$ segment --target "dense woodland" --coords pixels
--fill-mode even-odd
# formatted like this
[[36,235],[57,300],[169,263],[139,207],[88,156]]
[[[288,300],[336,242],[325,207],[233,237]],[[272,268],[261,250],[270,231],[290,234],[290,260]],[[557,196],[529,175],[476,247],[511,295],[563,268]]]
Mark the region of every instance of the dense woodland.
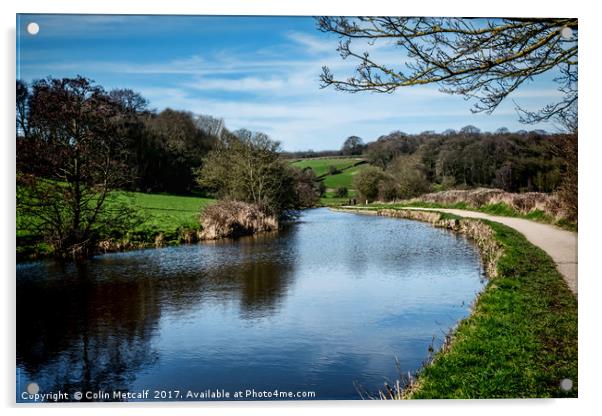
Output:
[[[108,92],[84,78],[40,80],[27,85],[21,81],[17,81],[17,172],[35,174],[50,178],[56,175],[68,155],[64,152],[70,147],[75,148],[79,139],[80,151],[86,135],[96,142],[112,148],[110,158],[120,161],[121,188],[151,192],[188,193],[195,188],[195,179],[192,169],[200,166],[202,157],[213,147],[217,139],[197,124],[197,119],[192,113],[168,109],[158,112],[150,109],[146,99],[132,90],[121,89]],[[110,142],[100,137],[95,130],[102,128],[110,132],[113,138]],[[105,118],[102,110],[110,111],[110,119]],[[75,124],[72,132],[67,127],[70,122]],[[90,114],[81,113],[89,109]],[[60,140],[60,136],[68,141]]]
[[404,175],[413,174],[424,179],[428,185],[440,185],[446,188],[453,187],[474,187],[479,186],[500,188],[510,192],[538,191],[543,192],[553,192],[558,188],[566,164],[564,146],[568,139],[566,135],[560,134],[551,135],[541,131],[511,133],[502,128],[495,133],[482,133],[472,126],[467,126],[459,131],[449,130],[442,134],[427,132],[416,135],[408,135],[401,132],[393,132],[363,146],[356,154],[360,154],[372,164],[394,175]]

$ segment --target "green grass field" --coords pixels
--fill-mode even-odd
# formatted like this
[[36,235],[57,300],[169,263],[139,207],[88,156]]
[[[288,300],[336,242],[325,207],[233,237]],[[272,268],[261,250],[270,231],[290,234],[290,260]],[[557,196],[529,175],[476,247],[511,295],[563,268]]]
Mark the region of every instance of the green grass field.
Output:
[[[298,160],[292,163],[292,165],[301,168],[310,167],[318,177],[322,177],[323,182],[326,187],[327,191],[321,199],[321,204],[325,206],[335,206],[347,204],[349,198],[353,198],[356,194],[353,185],[353,176],[370,164],[361,162],[364,160],[360,158],[318,158],[313,159]],[[333,192],[337,189],[343,187],[347,188],[349,193],[347,198],[336,198]],[[334,166],[342,172],[333,175],[329,174],[330,166]]]
[[[111,204],[120,204],[125,203],[128,207],[133,209],[132,215],[136,217],[135,225],[124,238],[133,243],[151,243],[157,235],[162,234],[166,243],[179,242],[181,232],[188,230],[196,230],[200,229],[199,216],[203,208],[216,201],[212,199],[190,196],[181,196],[165,194],[155,194],[119,191],[113,193],[107,201],[107,207],[110,208]],[[17,211],[16,224],[17,246],[17,253],[19,257],[24,259],[49,254],[50,248],[41,241],[41,237],[35,235],[36,218],[20,215]],[[111,234],[111,230],[107,230],[107,234]]]
[[324,178],[324,183],[328,189],[335,189],[339,187],[345,187],[350,190],[353,190],[353,177],[360,171],[370,165],[366,164],[356,166],[352,167],[338,174],[334,175],[329,175]]
[[157,234],[161,232],[170,235],[175,233],[180,229],[199,229],[199,216],[203,208],[209,204],[214,203],[213,199],[190,196],[181,196],[166,194],[152,194],[136,192],[120,192],[120,200],[129,202],[131,207],[135,208],[138,213],[144,218],[144,222],[137,228]]
[[329,169],[332,165],[339,170],[347,169],[363,160],[360,158],[317,158],[315,159],[306,159],[293,161],[291,165],[302,169],[307,167],[311,168],[318,177],[329,173]]

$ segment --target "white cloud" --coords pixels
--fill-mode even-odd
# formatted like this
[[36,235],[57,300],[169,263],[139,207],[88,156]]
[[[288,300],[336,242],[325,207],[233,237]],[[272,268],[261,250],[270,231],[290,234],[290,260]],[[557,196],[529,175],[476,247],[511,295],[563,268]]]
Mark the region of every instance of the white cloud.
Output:
[[[169,106],[224,118],[228,128],[234,130],[242,127],[264,132],[283,143],[286,150],[338,148],[345,137],[355,134],[370,140],[397,129],[410,132],[432,129],[441,131],[448,127],[459,128],[470,123],[482,126],[489,117],[484,115],[470,116],[469,107],[461,98],[439,94],[438,105],[434,105],[432,97],[426,98],[418,94],[413,97],[406,94],[346,94],[323,90],[315,90],[315,94],[291,102],[280,97],[215,99],[200,97],[179,88],[142,89],[143,94],[150,98],[152,104],[160,108]],[[512,107],[499,109],[494,120],[495,128],[509,123],[500,121],[500,117],[513,119],[516,115]]]
[[199,90],[215,90],[235,92],[254,92],[258,93],[278,91],[287,87],[286,80],[282,78],[272,77],[261,78],[259,77],[245,77],[236,79],[220,78],[208,78],[188,85]]
[[[223,117],[229,129],[247,128],[263,131],[282,142],[286,150],[338,148],[346,136],[358,135],[368,141],[396,129],[411,132],[459,128],[470,123],[489,131],[504,125],[515,129],[517,117],[512,102],[506,102],[491,116],[470,114],[471,104],[460,97],[445,95],[434,86],[403,88],[393,94],[364,93],[350,94],[319,88],[319,76],[323,65],[329,66],[338,76],[348,76],[357,64],[352,59],[342,60],[336,51],[336,40],[299,32],[289,32],[286,36],[290,44],[264,48],[260,51],[222,50],[216,54],[206,52],[165,62],[142,63],[134,59],[111,62],[82,61],[64,63],[22,61],[22,67],[57,76],[62,73],[82,73],[100,81],[105,77],[112,80],[107,85],[125,77],[131,83],[119,86],[137,89],[150,100],[152,106],[160,110],[166,107]],[[399,49],[386,42],[381,42],[369,47],[374,60],[402,69],[405,59]],[[512,97],[535,103],[558,96],[558,91],[540,86],[524,88]],[[356,45],[359,52],[367,46],[360,42]]]
[[289,32],[287,35],[288,39],[292,40],[295,43],[304,48],[305,51],[313,54],[318,53],[322,53],[331,52],[336,50],[336,42],[325,42],[324,38],[322,37],[313,36],[303,32]]

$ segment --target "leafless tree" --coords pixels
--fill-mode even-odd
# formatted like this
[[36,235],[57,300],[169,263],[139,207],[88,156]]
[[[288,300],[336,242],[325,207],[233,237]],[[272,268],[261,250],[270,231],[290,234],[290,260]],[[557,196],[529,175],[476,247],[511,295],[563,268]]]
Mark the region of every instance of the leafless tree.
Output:
[[38,228],[37,233],[43,235],[59,256],[80,256],[88,254],[99,234],[99,229],[128,220],[129,210],[116,203],[109,207],[107,201],[117,197],[111,192],[123,186],[129,181],[129,169],[125,163],[125,144],[119,128],[124,109],[99,86],[80,76],[73,78],[38,80],[31,86],[31,95],[27,98],[28,108],[27,128],[30,134],[17,138],[17,209],[21,217],[32,218],[32,225]]
[[[317,24],[320,31],[337,34],[340,38],[338,50],[342,58],[355,60],[357,65],[353,74],[346,78],[336,77],[328,67],[323,67],[321,78],[322,87],[334,86],[338,90],[349,92],[370,91],[390,93],[401,87],[430,84],[437,84],[444,93],[461,95],[476,101],[472,111],[492,113],[502,101],[527,81],[548,72],[556,74],[555,80],[563,94],[560,100],[535,111],[518,108],[521,122],[534,123],[549,120],[559,122],[568,129],[575,128],[577,116],[578,20],[574,18],[537,19],[527,18],[500,18],[492,19],[401,17],[318,17]],[[402,51],[399,62],[406,65],[394,66],[378,61],[367,51],[358,51],[353,41],[360,41],[368,49],[377,42],[388,42]]]

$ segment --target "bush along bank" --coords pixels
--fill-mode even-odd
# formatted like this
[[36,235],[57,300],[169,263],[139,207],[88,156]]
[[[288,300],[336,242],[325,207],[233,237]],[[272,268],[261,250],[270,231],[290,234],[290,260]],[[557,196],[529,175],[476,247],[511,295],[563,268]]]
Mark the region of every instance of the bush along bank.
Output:
[[277,217],[266,213],[256,205],[244,202],[224,200],[205,209],[201,217],[202,229],[199,237],[203,240],[212,240],[224,238],[234,238],[247,235],[251,235],[263,232],[276,231],[279,227],[279,222]]
[[[417,374],[399,388],[388,388],[380,397],[400,399],[578,397],[577,369],[577,301],[548,255],[527,241],[521,234],[502,224],[483,220],[466,219],[443,213],[406,210],[377,210],[378,215],[425,221],[437,226],[464,233],[475,241],[482,253],[484,262],[490,278],[485,288],[474,302],[472,313],[450,332],[443,347],[433,355]],[[561,388],[561,382],[564,387],[572,383],[572,389]]]

